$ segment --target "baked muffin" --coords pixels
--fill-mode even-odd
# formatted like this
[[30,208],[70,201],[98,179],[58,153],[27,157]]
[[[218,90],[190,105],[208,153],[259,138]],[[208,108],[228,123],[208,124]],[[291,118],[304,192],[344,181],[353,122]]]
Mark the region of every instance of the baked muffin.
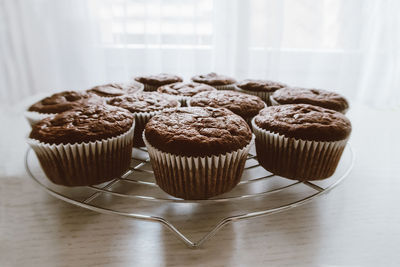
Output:
[[134,115],[136,123],[135,129],[134,146],[136,147],[140,147],[144,146],[142,137],[142,133],[146,124],[151,117],[165,109],[169,108],[173,108],[180,107],[180,102],[177,100],[167,95],[156,92],[141,92],[131,95],[126,95],[118,97],[113,98],[107,101],[107,104],[123,108],[129,111]]
[[84,92],[70,91],[65,91],[56,93],[48,97],[44,98],[30,106],[25,114],[25,116],[30,124],[32,125],[45,118],[54,116],[54,115],[74,108],[79,106],[83,103],[87,104],[90,103],[101,103],[102,101],[100,98]]
[[351,132],[351,123],[342,113],[332,110],[316,106],[305,104],[290,104],[286,105],[271,106],[264,109],[253,119],[252,123],[254,133],[256,137],[256,150],[259,163],[267,170],[275,174],[291,179],[303,181],[324,179],[329,177],[334,173]]
[[218,90],[216,91],[211,91],[199,93],[193,96],[188,102],[188,106],[211,107],[217,108],[222,107],[226,108],[245,119],[248,124],[251,125],[251,121],[254,116],[257,115],[260,110],[266,107],[266,105],[259,97],[242,93],[236,91],[226,90]]
[[125,94],[132,94],[143,90],[144,87],[143,84],[136,82],[132,82],[128,83],[112,83],[101,85],[99,85],[87,90],[86,92],[91,93],[97,95],[101,97],[109,98],[114,97],[121,96]]
[[220,75],[216,73],[212,72],[207,74],[201,75],[197,75],[191,78],[194,82],[207,84],[214,87],[219,90],[234,90],[236,81],[235,79],[224,75]]
[[253,95],[259,96],[263,101],[267,103],[267,105],[271,105],[269,97],[275,91],[279,89],[287,86],[286,84],[274,81],[268,80],[246,79],[236,84],[238,90],[241,92]]
[[344,97],[337,93],[319,89],[311,89],[296,87],[286,87],[276,91],[272,94],[270,98],[273,105],[291,104],[309,104],[318,106],[338,111],[345,114],[349,107],[349,105],[347,101]]
[[143,84],[144,86],[144,91],[156,91],[158,87],[168,84],[179,82],[182,82],[183,80],[180,76],[169,74],[163,73],[161,73],[157,75],[148,75],[136,77],[135,80]]
[[188,199],[206,199],[230,191],[240,180],[252,140],[251,130],[244,120],[227,109],[219,108],[183,107],[185,108],[170,109],[154,116],[147,124],[143,136],[149,153],[157,184],[167,193],[179,198]]
[[213,87],[206,84],[197,83],[191,82],[187,83],[181,82],[177,82],[179,83],[175,83],[162,86],[157,89],[158,92],[161,93],[167,94],[175,97],[180,101],[182,106],[186,106],[186,103],[188,99],[189,99],[196,94],[202,92],[209,91],[213,91],[217,90]]
[[134,116],[125,109],[104,105],[79,106],[81,107],[60,113],[51,118],[46,118],[34,125],[27,141],[35,152],[44,171],[48,178],[54,183],[67,186],[83,186],[103,183],[121,175],[129,168],[133,143],[134,123]]

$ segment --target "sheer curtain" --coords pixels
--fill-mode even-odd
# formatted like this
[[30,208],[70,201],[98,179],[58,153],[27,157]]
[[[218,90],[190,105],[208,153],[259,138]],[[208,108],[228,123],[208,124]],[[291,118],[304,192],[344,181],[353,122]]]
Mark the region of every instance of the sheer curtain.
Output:
[[215,71],[241,78],[262,78],[282,81],[292,85],[320,88],[338,91],[351,99],[382,107],[400,105],[400,55],[399,51],[400,3],[394,0],[381,1],[375,0],[285,0],[281,1],[269,0],[146,0],[2,0],[0,4],[0,100],[2,105],[17,103],[21,99],[40,92],[50,92],[69,89],[85,89],[97,84],[112,81],[126,81],[139,74],[165,72],[178,73],[189,79],[194,74]]

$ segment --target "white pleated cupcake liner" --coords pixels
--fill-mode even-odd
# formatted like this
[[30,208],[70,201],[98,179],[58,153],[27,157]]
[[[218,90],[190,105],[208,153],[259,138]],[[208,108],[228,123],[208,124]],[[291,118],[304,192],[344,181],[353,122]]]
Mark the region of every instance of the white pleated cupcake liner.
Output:
[[117,177],[123,174],[129,167],[131,157],[135,125],[135,121],[132,126],[127,132],[115,137],[86,143],[64,144],[52,144],[41,142],[35,139],[29,138],[27,141],[36,154],[43,169],[49,179],[54,183],[67,186],[79,186],[99,184]]
[[198,157],[182,156],[164,152],[152,146],[145,138],[145,133],[143,133],[143,138],[149,153],[157,184],[167,193],[178,198],[189,199],[206,199],[229,191],[237,185],[241,177],[249,150],[254,140],[254,135],[248,145],[235,151],[218,155],[214,155],[202,157]]
[[259,91],[253,91],[242,89],[238,87],[236,87],[236,90],[239,92],[245,93],[250,95],[254,95],[259,97],[269,106],[271,105],[270,98],[273,92]]
[[[135,117],[136,126],[135,130],[134,145],[136,147],[141,147],[145,146],[145,143],[143,142],[142,135],[144,129],[148,121],[154,116],[162,112],[164,110],[159,110],[161,111],[145,112],[140,112],[132,113]],[[178,105],[176,108],[180,107],[182,103],[178,101]]]
[[144,88],[143,86],[143,91],[151,92],[152,91],[157,91],[157,90],[159,86],[156,86],[147,84],[143,84]]
[[234,84],[231,84],[227,85],[209,85],[217,89],[218,90],[234,90],[236,89],[236,85]]
[[24,115],[27,120],[31,126],[32,126],[37,123],[43,119],[57,115],[57,114],[46,113],[42,113],[31,111],[25,111]]
[[303,181],[324,179],[330,177],[335,171],[343,151],[349,138],[338,141],[310,141],[292,138],[262,129],[256,125],[253,118],[252,124],[254,133],[256,137],[256,150],[259,163],[267,170],[277,175],[291,179]]

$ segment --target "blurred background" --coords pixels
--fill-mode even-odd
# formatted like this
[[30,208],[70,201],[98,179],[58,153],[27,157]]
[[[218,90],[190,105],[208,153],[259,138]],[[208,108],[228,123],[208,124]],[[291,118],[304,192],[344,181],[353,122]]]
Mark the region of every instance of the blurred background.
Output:
[[86,0],[0,0],[0,103],[2,107],[13,105],[32,95],[57,91],[87,89],[95,85],[113,81],[127,81],[140,74],[153,74],[164,72],[183,75],[187,79],[193,75],[212,71],[233,76],[240,80],[246,78],[260,78],[281,81],[292,85],[333,90],[343,94],[352,101],[358,101],[376,107],[398,107],[400,103],[400,15],[400,1],[390,0],[249,0]]

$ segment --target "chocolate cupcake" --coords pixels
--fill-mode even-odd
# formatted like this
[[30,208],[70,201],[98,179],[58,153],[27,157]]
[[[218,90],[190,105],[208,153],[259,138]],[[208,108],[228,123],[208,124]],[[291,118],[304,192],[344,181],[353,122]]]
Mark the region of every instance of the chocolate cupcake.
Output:
[[256,139],[256,150],[259,163],[267,170],[275,174],[291,179],[303,181],[324,179],[329,177],[334,173],[351,132],[351,123],[342,113],[316,106],[305,104],[287,104],[289,105],[271,106],[264,109],[252,121],[253,129]]
[[219,90],[235,90],[235,86],[236,80],[233,78],[224,75],[220,75],[216,73],[212,72],[204,75],[197,75],[191,78],[194,82],[207,84],[214,87]]
[[169,84],[178,82],[182,82],[183,80],[182,78],[176,75],[161,73],[162,74],[154,75],[140,76],[135,78],[135,80],[143,84],[144,86],[144,91],[156,91],[158,87]]
[[180,101],[182,106],[186,106],[186,104],[187,100],[191,98],[193,96],[198,93],[208,91],[213,91],[217,90],[213,87],[206,84],[197,83],[191,82],[192,83],[177,82],[179,83],[175,83],[162,86],[157,89],[158,92],[161,93],[167,94],[175,97]]
[[132,82],[128,83],[108,83],[110,84],[99,85],[87,90],[86,92],[90,93],[106,98],[110,98],[124,95],[125,94],[132,94],[143,90],[144,87],[143,84],[136,82]]
[[238,90],[241,92],[253,95],[259,96],[263,101],[267,103],[267,105],[271,105],[269,97],[275,91],[279,89],[287,86],[287,85],[279,82],[267,80],[246,79],[236,84]]
[[245,119],[248,124],[251,125],[251,121],[254,116],[257,115],[260,110],[266,107],[266,105],[259,97],[242,93],[236,91],[224,90],[220,90],[216,91],[211,91],[199,93],[192,97],[188,102],[188,106],[208,107],[215,107],[213,108],[223,107],[228,109]]
[[186,108],[169,109],[153,117],[147,124],[143,136],[149,153],[157,184],[167,193],[179,198],[188,199],[206,199],[230,191],[240,180],[252,140],[252,134],[250,128],[241,117],[224,108],[218,108],[184,107]]
[[101,103],[101,99],[95,96],[88,94],[84,92],[70,91],[64,91],[62,92],[56,93],[37,102],[30,106],[25,114],[25,116],[30,124],[32,125],[45,118],[54,116],[56,114],[78,107],[84,103],[86,106],[90,103],[96,104],[97,103]]
[[349,107],[349,105],[347,101],[344,97],[337,93],[319,89],[311,89],[296,87],[286,87],[276,91],[271,95],[270,100],[273,105],[292,104],[309,104],[326,108],[334,110],[345,114]]
[[34,125],[27,141],[35,152],[46,175],[54,183],[67,186],[81,186],[98,184],[110,180],[123,174],[129,167],[133,143],[134,123],[134,116],[124,109],[105,105],[93,105],[89,106],[83,106],[58,114],[51,118],[46,118]]
[[116,97],[107,101],[107,104],[123,108],[129,111],[134,115],[136,124],[135,131],[134,146],[139,147],[144,146],[142,137],[142,133],[146,124],[150,119],[152,117],[163,110],[169,108],[173,108],[180,107],[180,102],[177,100],[167,95],[156,92],[141,92],[131,95],[125,95],[120,97]]

